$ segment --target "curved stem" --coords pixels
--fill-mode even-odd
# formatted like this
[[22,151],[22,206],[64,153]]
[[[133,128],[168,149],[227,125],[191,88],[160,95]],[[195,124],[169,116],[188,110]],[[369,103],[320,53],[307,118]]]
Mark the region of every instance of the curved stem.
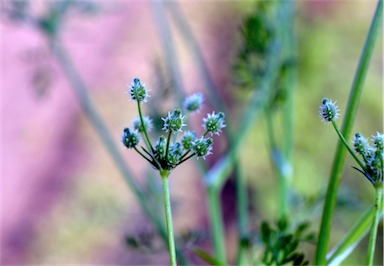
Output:
[[367,265],[371,266],[374,262],[374,258],[375,246],[377,236],[378,226],[380,220],[381,212],[381,207],[383,203],[383,184],[380,184],[380,185],[376,187],[376,194],[375,203],[374,207],[375,207],[374,215],[371,228],[369,243],[368,252],[368,261]]
[[[383,5],[383,0],[379,0],[375,13],[365,44],[359,63],[351,90],[345,117],[342,129],[342,134],[348,139],[352,130],[353,124],[362,90],[365,79],[372,56],[374,48],[382,27]],[[319,265],[326,265],[326,256],[328,249],[328,244],[330,237],[334,213],[336,206],[337,194],[346,155],[346,151],[343,146],[343,144],[339,142],[336,153],[331,175],[328,185],[327,191],[318,238],[318,241],[314,264]]]
[[348,150],[351,155],[352,155],[355,160],[360,166],[364,171],[364,165],[356,155],[354,151],[351,148],[346,140],[342,134],[339,130],[335,122],[333,121],[332,120],[332,124],[339,137],[342,141],[344,145]]
[[162,171],[159,171],[162,179],[163,186],[164,200],[164,204],[166,220],[167,229],[168,237],[169,252],[170,260],[170,264],[173,266],[177,265],[176,259],[175,246],[174,238],[173,225],[171,207],[169,188],[169,181],[168,179],[170,172],[166,170]]

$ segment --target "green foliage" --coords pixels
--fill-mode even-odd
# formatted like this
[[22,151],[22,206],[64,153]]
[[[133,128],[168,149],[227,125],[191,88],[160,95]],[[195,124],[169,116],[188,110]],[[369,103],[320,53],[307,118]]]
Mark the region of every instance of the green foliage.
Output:
[[263,222],[261,226],[261,239],[265,246],[264,256],[263,254],[262,262],[267,265],[280,265],[289,263],[293,265],[308,265],[309,263],[302,252],[297,251],[300,241],[314,241],[314,235],[306,232],[309,225],[308,223],[301,223],[293,230],[289,230],[290,225],[286,219],[279,219],[275,227],[272,226],[266,222]]

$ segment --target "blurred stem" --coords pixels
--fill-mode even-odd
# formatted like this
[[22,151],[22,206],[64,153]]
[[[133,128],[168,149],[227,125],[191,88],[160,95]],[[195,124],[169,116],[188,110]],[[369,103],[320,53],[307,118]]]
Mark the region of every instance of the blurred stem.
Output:
[[277,145],[276,141],[274,128],[273,123],[273,117],[272,112],[268,106],[265,111],[266,117],[267,128],[270,146],[269,150],[270,150],[272,160],[277,169],[278,175],[278,187],[279,187],[278,191],[279,205],[279,218],[287,217],[289,207],[288,206],[289,202],[288,195],[288,177],[286,176],[287,170],[284,170],[287,168],[284,156],[281,152]]
[[236,164],[234,167],[236,187],[236,202],[237,206],[238,226],[239,241],[238,246],[237,261],[237,265],[245,265],[245,252],[249,246],[249,217],[248,208],[249,204],[248,199],[248,192],[245,180],[244,179],[244,175],[241,166]]
[[[382,27],[383,5],[383,0],[379,0],[363,51],[359,63],[351,90],[345,117],[342,129],[342,135],[347,139],[349,139],[356,114],[359,101],[362,91],[364,82],[373,53],[376,41],[380,33]],[[336,203],[339,184],[340,184],[341,176],[346,155],[346,151],[342,142],[339,140],[330,179],[326,195],[318,239],[315,261],[316,265],[326,265],[326,257]]]
[[368,233],[374,211],[373,206],[368,209],[365,212],[357,222],[352,226],[350,230],[338,244],[328,253],[327,258],[327,265],[339,265],[353,250],[367,233]]
[[367,258],[368,263],[366,263],[370,266],[372,266],[374,262],[374,257],[375,247],[377,235],[378,226],[380,221],[381,211],[383,202],[383,185],[384,184],[380,183],[375,187],[376,191],[376,194],[374,208],[374,214],[372,222],[370,235],[368,251],[368,260]]
[[[87,87],[74,67],[69,55],[65,49],[61,44],[59,40],[53,41],[55,40],[50,39],[50,44],[54,55],[57,59],[64,73],[67,77],[73,89],[81,107],[91,123],[94,127],[96,132],[99,136],[123,177],[126,182],[136,197],[138,201],[148,218],[151,220],[162,239],[167,241],[167,235],[165,227],[159,218],[154,213],[151,207],[146,203],[148,202],[145,195],[136,182],[133,174],[126,164],[117,147],[113,138],[91,99],[89,95]],[[184,262],[187,262],[181,251],[177,251],[179,259]]]
[[175,42],[173,41],[172,36],[171,30],[164,12],[164,2],[160,1],[152,0],[151,3],[153,8],[154,16],[158,29],[162,43],[166,58],[166,62],[167,62],[171,77],[172,77],[173,85],[172,87],[178,101],[179,102],[183,102],[185,97],[185,90],[184,85],[182,80],[181,69],[178,63],[177,56],[177,50],[175,46]]
[[162,179],[163,187],[164,201],[164,205],[166,221],[168,237],[169,252],[170,260],[170,264],[173,266],[177,265],[176,259],[175,246],[173,228],[172,214],[171,209],[171,205],[169,187],[169,177],[170,171],[166,170],[162,170],[164,171],[160,171],[160,174]]
[[205,176],[204,179],[206,186],[211,187],[220,188],[226,180],[233,166],[233,162],[237,160],[237,156],[243,145],[249,132],[251,132],[252,126],[255,122],[271,96],[270,89],[277,77],[280,64],[279,50],[279,46],[277,42],[273,42],[269,50],[267,57],[268,59],[266,73],[260,85],[259,92],[254,94],[250,101],[249,105],[245,108],[241,120],[240,118],[241,124],[239,127],[238,133],[232,145],[230,150],[217,161]]
[[216,86],[211,75],[206,62],[204,58],[203,54],[195,37],[187,21],[186,16],[182,12],[177,2],[171,1],[173,2],[167,2],[167,6],[170,13],[175,22],[174,24],[178,29],[186,44],[189,48],[193,56],[192,58],[195,60],[203,86],[207,90],[209,99],[211,103],[212,103],[216,110],[220,110],[225,113],[229,114],[223,100],[222,95]]
[[226,255],[224,231],[224,226],[222,216],[222,208],[220,197],[220,191],[215,188],[207,188],[206,193],[207,191],[208,197],[209,211],[211,218],[213,241],[215,253],[215,257],[221,262],[226,263]]

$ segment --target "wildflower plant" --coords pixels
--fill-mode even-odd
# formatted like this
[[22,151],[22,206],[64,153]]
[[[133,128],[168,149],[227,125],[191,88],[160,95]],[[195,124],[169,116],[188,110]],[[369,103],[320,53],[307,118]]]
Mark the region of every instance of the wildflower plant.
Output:
[[[164,203],[171,265],[176,265],[176,258],[169,190],[169,185],[168,181],[171,171],[178,166],[194,156],[205,159],[212,153],[213,145],[213,139],[207,136],[209,133],[219,135],[221,131],[225,126],[225,117],[223,112],[209,114],[203,120],[204,133],[198,137],[195,132],[187,131],[183,132],[183,128],[187,126],[186,121],[186,115],[193,112],[199,111],[203,102],[203,98],[202,94],[195,94],[187,98],[184,103],[185,116],[179,108],[167,113],[169,114],[163,118],[163,129],[167,136],[161,135],[153,146],[148,134],[152,126],[152,119],[142,114],[141,104],[146,102],[150,96],[146,87],[138,78],[134,78],[132,83],[129,87],[129,92],[131,99],[137,102],[139,116],[133,122],[133,130],[129,128],[125,128],[121,140],[125,147],[129,149],[133,149],[139,154],[157,170],[158,170],[163,182]],[[144,147],[139,144],[142,139],[144,143]],[[184,133],[179,139],[178,136],[179,133]]]
[[356,133],[353,140],[353,150],[343,135],[338,128],[335,121],[339,116],[339,109],[335,102],[326,98],[324,98],[320,107],[320,114],[323,120],[327,123],[332,123],[342,142],[354,159],[359,164],[360,168],[352,167],[362,173],[371,183],[375,187],[376,193],[374,217],[372,221],[368,252],[367,265],[373,265],[374,254],[377,231],[378,226],[382,212],[383,188],[383,169],[384,164],[383,160],[384,156],[384,134],[379,132],[376,135],[372,136],[372,146],[369,142],[361,133]]

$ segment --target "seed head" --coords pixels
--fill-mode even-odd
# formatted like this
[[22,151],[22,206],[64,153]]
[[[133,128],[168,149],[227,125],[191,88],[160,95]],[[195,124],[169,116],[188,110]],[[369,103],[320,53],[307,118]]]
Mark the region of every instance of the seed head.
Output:
[[211,154],[213,141],[211,138],[206,138],[200,137],[202,138],[197,139],[193,142],[193,146],[192,148],[193,152],[195,152],[198,157],[203,157],[204,161],[205,160],[207,155]]
[[193,112],[198,111],[201,109],[203,101],[203,95],[200,93],[196,93],[186,98],[183,105],[185,110],[188,112]]
[[225,116],[223,112],[220,112],[217,114],[216,115],[214,111],[212,114],[208,114],[206,118],[203,118],[203,123],[202,125],[206,131],[211,133],[211,135],[215,134],[219,135],[221,131],[221,129],[225,127],[226,125],[224,124],[225,120]]
[[326,98],[324,98],[320,107],[320,114],[322,118],[326,123],[330,123],[338,119],[339,115],[339,109],[337,105],[336,104],[336,100],[334,103],[333,101]]
[[130,85],[129,86],[130,91],[129,92],[132,100],[147,102],[148,98],[150,95],[148,94],[148,90],[143,82],[142,84],[139,78],[134,78],[132,84]]
[[[142,125],[140,117],[138,115],[133,122],[133,125],[134,129],[141,133],[145,132],[144,131],[144,127]],[[143,120],[145,128],[145,130],[149,133],[153,126],[152,122],[152,119],[151,119],[147,116],[143,116]]]
[[128,148],[133,148],[138,144],[140,140],[137,130],[132,131],[128,128],[125,128],[121,139],[122,143]]
[[182,137],[181,140],[182,145],[185,150],[189,150],[191,149],[196,138],[196,134],[195,133],[190,131],[186,131]]
[[161,119],[164,121],[164,125],[163,130],[165,130],[168,132],[169,130],[174,132],[176,133],[177,131],[182,132],[182,127],[187,125],[184,123],[185,116],[182,115],[180,109],[176,109],[170,114],[169,112],[167,117]]

